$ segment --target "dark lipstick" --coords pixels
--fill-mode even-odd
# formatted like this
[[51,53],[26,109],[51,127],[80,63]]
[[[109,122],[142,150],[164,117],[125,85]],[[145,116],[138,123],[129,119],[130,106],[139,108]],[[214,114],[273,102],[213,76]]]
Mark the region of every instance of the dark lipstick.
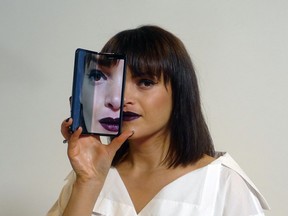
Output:
[[119,129],[119,118],[116,118],[114,119],[110,117],[106,117],[108,118],[103,118],[99,120],[99,121],[103,128],[104,128],[109,131],[113,132],[117,132]]
[[123,121],[131,121],[136,119],[140,117],[141,116],[137,114],[132,112],[123,112]]

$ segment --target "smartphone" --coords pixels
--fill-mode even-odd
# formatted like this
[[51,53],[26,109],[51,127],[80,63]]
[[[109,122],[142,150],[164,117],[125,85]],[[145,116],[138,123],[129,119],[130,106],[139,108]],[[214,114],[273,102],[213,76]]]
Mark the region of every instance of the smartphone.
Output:
[[121,132],[123,105],[123,99],[125,83],[126,67],[126,58],[124,54],[106,53],[102,53],[78,48],[75,52],[74,71],[73,78],[71,104],[71,116],[73,120],[70,130],[74,132],[80,125],[83,129],[83,134],[96,134],[106,136],[118,136]]

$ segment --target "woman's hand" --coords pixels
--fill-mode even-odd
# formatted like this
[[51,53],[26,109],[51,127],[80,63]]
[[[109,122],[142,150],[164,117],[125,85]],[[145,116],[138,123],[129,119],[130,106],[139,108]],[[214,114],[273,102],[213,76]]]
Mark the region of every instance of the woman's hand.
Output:
[[100,137],[95,135],[81,135],[82,127],[78,128],[74,133],[69,132],[69,127],[72,123],[72,118],[62,122],[61,128],[61,132],[64,137],[68,142],[68,149],[67,151],[70,162],[77,176],[76,181],[81,184],[91,182],[103,184],[107,175],[112,162],[114,156],[116,152],[121,146],[125,141],[128,138],[133,135],[133,131],[127,131],[123,132],[120,136],[116,137],[111,143],[107,145],[103,145],[100,140]]
[[100,140],[100,136],[90,135],[81,135],[82,127],[78,128],[74,133],[70,133],[69,126],[73,123],[71,118],[63,122],[61,126],[61,133],[68,142],[68,149],[67,151],[70,162],[76,174],[76,181],[74,182],[72,192],[68,202],[63,213],[63,216],[80,216],[91,215],[96,201],[100,193],[109,170],[114,156],[116,152],[128,137],[130,137],[134,132],[124,132],[113,140],[109,145],[103,145]]

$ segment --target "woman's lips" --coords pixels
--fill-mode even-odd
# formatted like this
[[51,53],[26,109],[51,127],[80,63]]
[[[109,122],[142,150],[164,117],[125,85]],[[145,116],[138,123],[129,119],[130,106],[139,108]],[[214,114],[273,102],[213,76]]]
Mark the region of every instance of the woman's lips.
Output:
[[[119,118],[116,118],[114,119],[110,117],[106,117],[99,120],[99,122],[103,128],[109,131],[114,132],[118,132],[119,130],[119,120],[120,122]],[[139,118],[141,116],[137,114],[132,112],[123,112],[123,121],[131,121]]]
[[117,132],[119,129],[119,118],[116,118],[114,119],[110,117],[106,117],[108,118],[103,118],[99,120],[100,123],[102,127],[109,131],[113,132]]
[[128,112],[123,112],[123,121],[131,121],[139,118],[141,116],[137,114],[138,113]]

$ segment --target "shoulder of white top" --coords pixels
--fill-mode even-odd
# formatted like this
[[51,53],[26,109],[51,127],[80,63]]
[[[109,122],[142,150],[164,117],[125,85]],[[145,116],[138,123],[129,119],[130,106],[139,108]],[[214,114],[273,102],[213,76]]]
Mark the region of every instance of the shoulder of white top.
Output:
[[216,163],[216,164],[220,163],[224,166],[229,168],[231,169],[240,175],[244,180],[250,189],[253,193],[258,199],[263,209],[267,210],[271,209],[270,208],[268,204],[264,197],[260,192],[255,185],[251,180],[241,168],[235,160],[231,157],[229,153],[225,152],[218,152],[216,153],[216,157],[217,159],[211,164]]

